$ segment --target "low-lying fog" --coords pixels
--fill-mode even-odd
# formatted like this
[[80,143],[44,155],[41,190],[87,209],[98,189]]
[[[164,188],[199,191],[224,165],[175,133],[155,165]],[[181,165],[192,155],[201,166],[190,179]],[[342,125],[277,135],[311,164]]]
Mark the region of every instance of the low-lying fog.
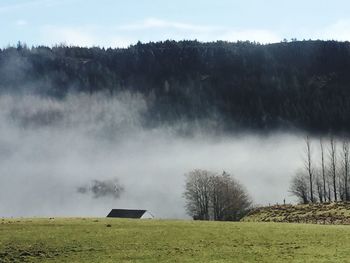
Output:
[[[0,216],[106,216],[111,208],[137,208],[150,210],[157,218],[186,218],[182,194],[184,189],[184,174],[193,169],[206,169],[219,172],[226,171],[232,174],[245,185],[256,204],[281,203],[285,197],[287,203],[294,200],[288,192],[290,177],[300,165],[303,152],[303,138],[297,135],[282,133],[260,136],[256,134],[218,135],[213,125],[197,124],[195,128],[185,124],[148,129],[142,128],[142,115],[147,109],[147,105],[141,96],[124,93],[112,98],[102,95],[71,95],[63,100],[57,100],[30,95],[20,96],[4,95],[0,96]],[[119,196],[110,192],[111,182],[116,184]],[[181,129],[192,129],[193,135],[182,136]],[[97,183],[100,187],[94,188]]]

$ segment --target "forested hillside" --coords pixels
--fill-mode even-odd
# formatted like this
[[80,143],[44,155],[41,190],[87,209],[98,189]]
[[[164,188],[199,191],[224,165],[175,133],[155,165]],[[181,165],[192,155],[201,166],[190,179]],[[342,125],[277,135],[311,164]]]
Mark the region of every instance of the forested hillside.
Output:
[[323,41],[296,41],[265,45],[247,42],[230,43],[224,42],[203,43],[195,41],[166,41],[146,44],[139,43],[126,49],[117,49],[69,47],[62,45],[50,48],[42,46],[30,48],[20,43],[15,47],[10,47],[0,50],[0,88],[2,93],[32,93],[63,98],[70,92],[82,92],[93,93],[105,91],[112,95],[122,91],[139,92],[146,98],[149,109],[147,113],[148,124],[154,124],[173,121],[211,119],[219,120],[226,129],[241,128],[267,130],[292,127],[317,132],[350,132],[350,46],[349,42]]

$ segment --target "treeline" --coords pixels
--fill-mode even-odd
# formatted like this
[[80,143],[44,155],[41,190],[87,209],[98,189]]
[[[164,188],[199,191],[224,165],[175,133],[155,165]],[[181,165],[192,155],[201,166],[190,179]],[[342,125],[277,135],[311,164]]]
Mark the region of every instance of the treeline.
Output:
[[350,46],[349,42],[323,41],[296,41],[265,45],[248,42],[229,43],[220,41],[208,43],[203,43],[196,41],[166,41],[154,43],[137,44],[125,49],[68,47],[63,45],[50,48],[45,46],[29,47],[20,43],[15,47],[10,47],[0,50],[0,92],[31,92],[63,98],[68,92],[86,92],[91,94],[102,91],[114,94],[125,90],[143,94],[149,103],[148,123],[216,118],[228,129],[244,128],[265,130],[294,127],[319,132],[350,132]]
[[319,139],[318,143],[312,142],[308,136],[305,140],[305,147],[304,166],[298,170],[292,179],[290,188],[290,192],[298,198],[301,203],[332,202],[333,201],[350,201],[350,179],[349,174],[350,170],[350,160],[349,156],[350,152],[349,147],[349,140],[346,138],[337,139],[332,136],[331,137]]
[[232,221],[239,221],[250,210],[252,203],[251,199],[245,188],[235,179],[229,174],[225,172],[219,174],[209,171],[196,169],[186,174],[186,180],[184,196],[186,200],[186,208],[187,212],[193,219],[198,220]]

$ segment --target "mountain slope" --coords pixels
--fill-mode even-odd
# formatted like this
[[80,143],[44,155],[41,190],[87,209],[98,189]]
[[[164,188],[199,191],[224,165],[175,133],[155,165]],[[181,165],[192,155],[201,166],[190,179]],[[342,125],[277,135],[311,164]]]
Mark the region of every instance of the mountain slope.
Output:
[[42,46],[29,48],[22,44],[0,50],[0,93],[31,93],[62,98],[71,92],[85,92],[91,94],[98,92],[108,92],[111,96],[120,92],[140,93],[148,102],[147,120],[148,125],[178,121],[189,121],[205,119],[218,120],[226,129],[251,129],[266,130],[294,128],[317,132],[350,132],[350,60],[350,46],[349,42],[323,41],[300,41],[263,45],[247,42],[230,43],[224,42],[203,43],[196,41],[167,41],[147,44],[139,43],[126,49],[114,49],[56,46],[51,48]]

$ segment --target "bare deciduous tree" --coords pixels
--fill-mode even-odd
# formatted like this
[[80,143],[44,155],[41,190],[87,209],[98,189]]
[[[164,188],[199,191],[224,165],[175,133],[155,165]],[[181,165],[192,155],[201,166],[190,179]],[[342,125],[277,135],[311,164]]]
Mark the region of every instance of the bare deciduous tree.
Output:
[[213,209],[213,214],[214,220],[220,220],[224,217],[224,213],[229,201],[227,197],[228,187],[228,178],[217,175],[214,175],[212,179],[212,185],[211,198]]
[[245,215],[250,208],[252,203],[250,198],[247,192],[243,186],[237,181],[232,178],[230,178],[228,192],[228,198],[229,202],[227,207],[225,210],[224,216],[221,220],[230,221],[237,221]]
[[329,155],[330,163],[330,172],[332,179],[333,186],[334,200],[335,201],[337,202],[338,198],[337,197],[337,181],[336,183],[337,176],[336,169],[337,169],[336,150],[336,143],[333,136],[332,138],[331,136],[330,141]]
[[236,180],[228,174],[224,172],[224,173],[220,175],[204,170],[194,170],[186,175],[186,188],[183,196],[186,198],[186,206],[188,214],[196,219],[207,220],[211,219],[216,220],[237,221],[247,212],[251,205],[251,201],[249,196],[243,186]]
[[[321,170],[323,186],[323,199],[325,203],[327,199],[326,181],[326,172],[325,168],[324,151],[324,147],[322,138],[320,138],[320,145],[321,163]],[[330,199],[327,200],[330,201]],[[321,199],[320,201],[322,202]]]
[[308,176],[303,170],[298,170],[297,172],[292,179],[289,191],[291,193],[297,197],[301,203],[306,204],[310,201],[309,197],[309,193]]
[[323,203],[325,200],[325,196],[326,196],[324,192],[324,187],[322,173],[320,170],[316,170],[316,172],[314,172],[315,184],[318,197],[319,202]]
[[311,154],[312,156],[311,142],[309,136],[307,136],[305,140],[306,146],[306,154],[305,167],[309,177],[309,183],[310,191],[309,189],[310,195],[310,201],[312,202],[316,201],[314,200],[313,191],[313,179],[314,181],[313,175],[312,158]]
[[344,196],[343,200],[349,201],[349,191],[348,187],[349,163],[349,144],[347,140],[344,140],[343,143],[342,156],[343,172],[344,176],[343,177],[344,185],[343,183],[344,190],[343,188]]
[[251,204],[251,200],[243,186],[236,180],[231,176],[224,171],[223,174],[214,176],[212,182],[212,204],[214,221],[215,220],[236,221],[244,214]]
[[192,215],[195,219],[204,220],[210,220],[209,214],[210,190],[212,178],[215,175],[209,171],[196,169],[192,171],[185,175],[186,177],[186,183],[184,195],[187,201],[186,207],[188,214]]

